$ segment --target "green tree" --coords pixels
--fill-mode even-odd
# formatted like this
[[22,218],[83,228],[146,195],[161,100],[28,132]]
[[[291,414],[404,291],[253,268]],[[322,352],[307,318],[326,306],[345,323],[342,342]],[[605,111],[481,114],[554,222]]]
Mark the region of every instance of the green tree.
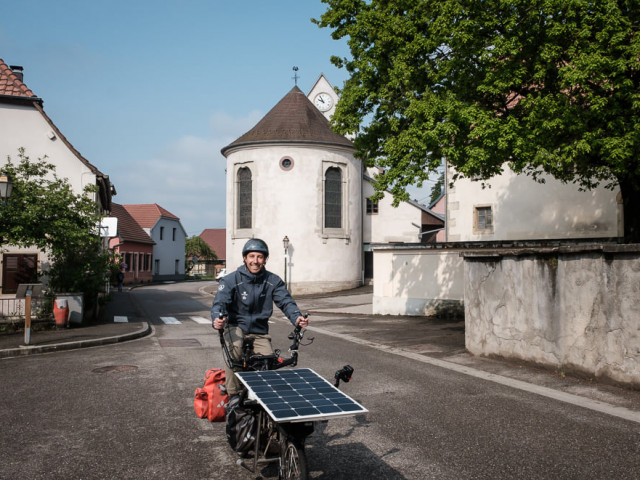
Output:
[[431,190],[430,199],[430,205],[440,198],[443,193],[444,193],[445,173],[444,169],[443,169],[437,179]]
[[185,256],[186,260],[185,263],[187,272],[190,272],[193,268],[195,264],[193,257],[197,257],[200,261],[204,260],[213,261],[218,259],[217,255],[203,239],[199,236],[193,236],[187,238],[185,242]]
[[10,157],[2,169],[10,175],[14,183],[12,195],[0,208],[0,236],[4,244],[26,247],[35,247],[48,254],[51,260],[51,268],[45,272],[49,277],[48,288],[54,292],[85,292],[85,307],[91,309],[99,291],[103,289],[108,272],[109,260],[108,253],[103,251],[97,231],[100,215],[94,198],[96,186],[87,186],[82,194],[75,194],[67,180],[56,176],[55,166],[44,159],[32,160],[26,155],[24,149],[18,149],[18,164],[13,163]]
[[506,164],[517,173],[529,174],[539,181],[543,172],[587,190],[600,185],[621,190],[624,206],[625,241],[640,242],[640,117],[640,8],[635,0],[379,0],[322,0],[329,8],[315,24],[332,29],[333,39],[347,39],[352,58],[331,57],[334,64],[347,70],[350,76],[344,85],[332,124],[339,133],[358,133],[354,143],[361,158],[386,170],[377,180],[377,190],[391,190],[396,201],[408,199],[405,186],[426,180],[444,158],[456,169],[456,177],[487,179],[502,172]]

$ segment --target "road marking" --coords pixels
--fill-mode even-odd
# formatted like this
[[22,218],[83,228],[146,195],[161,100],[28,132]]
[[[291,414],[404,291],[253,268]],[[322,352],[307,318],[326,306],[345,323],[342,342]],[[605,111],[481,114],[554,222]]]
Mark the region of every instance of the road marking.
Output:
[[211,324],[211,320],[205,318],[200,316],[191,316],[190,318],[197,323],[202,324]]
[[358,338],[348,334],[333,332],[319,327],[310,327],[306,329],[352,342],[358,344],[371,347],[379,350],[408,358],[424,363],[451,370],[456,372],[532,393],[574,405],[634,422],[640,423],[640,412],[572,394],[490,373],[454,363],[430,357]]
[[166,324],[181,324],[181,322],[177,319],[174,317],[160,317],[160,320],[164,322]]
[[117,323],[127,323],[128,321],[128,317],[126,316],[114,316],[114,322]]

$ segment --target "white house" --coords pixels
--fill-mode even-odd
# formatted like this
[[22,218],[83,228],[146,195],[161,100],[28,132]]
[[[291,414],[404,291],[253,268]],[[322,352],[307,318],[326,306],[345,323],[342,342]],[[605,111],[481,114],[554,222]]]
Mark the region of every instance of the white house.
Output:
[[[103,214],[108,215],[112,197],[115,193],[108,176],[101,172],[77,151],[60,131],[43,109],[43,100],[34,94],[23,81],[23,68],[16,66],[9,66],[0,58],[0,139],[0,167],[6,163],[9,156],[15,164],[18,160],[18,150],[23,147],[27,156],[33,159],[47,157],[47,161],[55,165],[57,177],[66,178],[76,194],[81,194],[86,185],[98,185],[98,190],[94,198]],[[41,270],[42,264],[48,262],[46,254],[35,248],[24,248],[20,249],[4,245],[2,255],[2,265],[1,288],[2,294],[11,294],[16,292],[17,284],[35,280],[36,270]]]
[[[619,189],[612,191],[602,187],[589,191],[580,191],[576,184],[565,184],[548,175],[543,176],[544,183],[538,183],[529,176],[516,174],[506,166],[503,173],[484,182],[473,181],[469,179],[459,179],[447,191],[447,217],[446,240],[451,242],[462,241],[485,241],[608,238],[623,237],[622,206],[619,200]],[[452,169],[447,168],[447,183],[454,173]]]
[[171,280],[179,280],[184,279],[185,271],[185,243],[187,235],[178,217],[157,204],[137,204],[135,205],[122,205],[126,210],[151,238],[154,243],[152,256],[153,262],[152,276],[154,281]]

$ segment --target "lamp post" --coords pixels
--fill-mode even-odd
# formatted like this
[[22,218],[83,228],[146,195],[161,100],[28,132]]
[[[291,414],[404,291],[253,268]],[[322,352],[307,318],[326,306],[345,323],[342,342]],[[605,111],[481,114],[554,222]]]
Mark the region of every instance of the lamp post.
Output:
[[285,287],[288,291],[287,278],[287,261],[288,253],[289,241],[288,236],[283,237],[284,257],[284,279]]

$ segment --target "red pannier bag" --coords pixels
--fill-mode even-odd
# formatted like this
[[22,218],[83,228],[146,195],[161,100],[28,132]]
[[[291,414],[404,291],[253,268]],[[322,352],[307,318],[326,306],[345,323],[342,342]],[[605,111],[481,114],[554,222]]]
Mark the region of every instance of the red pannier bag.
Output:
[[225,370],[218,368],[208,369],[205,375],[205,379],[203,387],[195,388],[194,409],[199,418],[206,418],[212,422],[224,422],[226,413],[225,408],[228,403],[228,398],[225,387]]

